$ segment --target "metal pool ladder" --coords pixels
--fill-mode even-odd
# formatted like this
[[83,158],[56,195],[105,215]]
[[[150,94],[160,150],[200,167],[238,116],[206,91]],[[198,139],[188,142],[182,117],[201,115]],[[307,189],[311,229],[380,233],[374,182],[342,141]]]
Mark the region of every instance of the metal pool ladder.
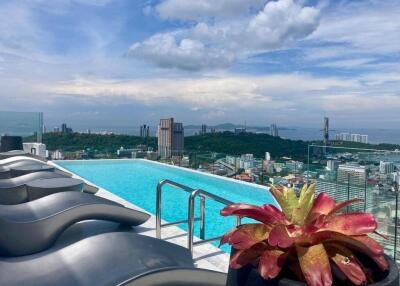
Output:
[[[161,239],[161,228],[182,224],[188,224],[188,238],[187,247],[192,253],[194,246],[202,244],[221,239],[221,236],[205,239],[205,202],[207,198],[225,205],[231,205],[233,202],[203,190],[199,189],[193,189],[189,187],[170,180],[162,180],[157,184],[156,209],[156,237]],[[161,220],[162,204],[162,192],[165,185],[173,186],[177,189],[190,194],[188,202],[188,218],[185,220],[176,221],[162,224]],[[194,242],[194,221],[200,221],[200,241]],[[200,217],[195,217],[194,214],[196,197],[200,197]],[[240,225],[242,220],[238,217],[235,225]]]

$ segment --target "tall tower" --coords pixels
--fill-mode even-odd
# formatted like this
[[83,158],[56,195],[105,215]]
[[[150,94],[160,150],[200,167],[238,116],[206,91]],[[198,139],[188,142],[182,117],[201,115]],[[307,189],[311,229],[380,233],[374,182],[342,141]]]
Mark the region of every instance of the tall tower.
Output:
[[158,151],[159,155],[163,158],[170,158],[172,153],[173,128],[174,122],[173,118],[170,118],[166,119],[160,119],[160,122],[158,128]]
[[324,134],[323,143],[324,141],[324,146],[328,146],[329,144],[329,119],[328,117],[324,117],[324,128],[323,130]]
[[278,134],[278,128],[276,124],[271,124],[270,129],[270,135],[276,137],[280,136]]
[[149,126],[145,124],[143,125],[141,125],[140,128],[140,137],[144,137],[145,138],[149,137]]
[[163,158],[171,158],[171,156],[179,156],[183,155],[184,145],[184,131],[183,124],[175,122],[173,118],[166,119],[160,119],[160,123],[159,123],[157,135],[158,135],[158,151],[159,155]]

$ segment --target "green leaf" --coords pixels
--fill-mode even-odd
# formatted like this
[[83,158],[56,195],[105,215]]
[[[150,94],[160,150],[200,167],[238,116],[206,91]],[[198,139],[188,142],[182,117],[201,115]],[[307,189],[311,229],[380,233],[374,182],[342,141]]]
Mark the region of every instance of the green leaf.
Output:
[[297,207],[293,210],[293,212],[291,220],[292,222],[298,225],[303,225],[312,207],[314,201],[315,185],[316,184],[311,184],[313,185],[304,185],[300,193],[300,198],[299,198]]
[[270,190],[273,195],[278,202],[282,210],[286,217],[289,221],[292,221],[292,217],[293,211],[298,205],[298,199],[294,189],[285,187],[282,188],[278,188],[274,186],[271,186]]

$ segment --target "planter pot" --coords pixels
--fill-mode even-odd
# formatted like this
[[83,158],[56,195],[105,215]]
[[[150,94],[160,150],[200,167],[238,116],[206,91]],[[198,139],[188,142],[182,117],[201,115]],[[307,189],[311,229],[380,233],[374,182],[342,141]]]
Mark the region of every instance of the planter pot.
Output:
[[[305,283],[289,279],[283,278],[269,280],[265,280],[259,275],[257,271],[251,264],[240,269],[229,269],[228,274],[227,282],[226,286],[306,286]],[[399,286],[399,271],[397,266],[393,259],[387,257],[389,264],[389,271],[381,281],[372,284],[368,284],[368,286]],[[347,285],[342,283],[335,283],[332,285],[338,285],[342,286]],[[348,285],[353,285],[349,283]]]

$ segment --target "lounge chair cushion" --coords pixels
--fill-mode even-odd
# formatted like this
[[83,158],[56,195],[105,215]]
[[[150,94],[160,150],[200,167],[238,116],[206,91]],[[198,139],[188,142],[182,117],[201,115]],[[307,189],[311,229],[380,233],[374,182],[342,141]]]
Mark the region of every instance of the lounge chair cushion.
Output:
[[5,179],[0,179],[0,205],[12,205],[24,203],[28,201],[28,194],[27,190],[25,186],[28,182],[39,179],[64,178],[64,175],[57,172],[37,172],[28,174],[13,178]]
[[28,256],[9,258],[0,258],[0,276],[2,286],[20,286],[24,285],[35,286],[73,286],[106,286],[117,285],[141,274],[157,269],[176,267],[182,267],[187,268],[194,267],[190,251],[182,247],[157,239],[128,232],[112,232],[89,237],[62,248],[49,250]]
[[32,163],[27,165],[25,164],[21,166],[15,166],[13,165],[9,166],[10,170],[10,173],[11,177],[16,177],[27,174],[36,172],[40,172],[44,171],[53,172],[55,171],[55,167],[45,164],[36,163]]
[[119,285],[128,286],[188,286],[186,285],[195,286],[226,286],[227,275],[224,273],[203,269],[183,268],[173,268],[167,269],[158,269],[151,272],[141,274],[137,277],[135,277]]
[[0,159],[5,159],[17,156],[25,156],[29,157],[33,155],[29,153],[22,150],[12,150],[10,151],[4,152],[0,152]]
[[84,184],[82,180],[71,178],[51,178],[49,179],[40,179],[29,182],[26,185],[27,190],[28,194],[28,200],[31,201],[59,192],[75,191],[79,192],[83,190]]
[[57,239],[68,227],[77,222],[90,219],[105,220],[111,221],[133,226],[140,225],[149,219],[150,215],[133,209],[126,208],[119,204],[97,196],[80,192],[63,192],[50,195],[37,200],[17,205],[0,205],[0,254],[3,256],[19,256],[26,255],[42,251],[52,246]]

